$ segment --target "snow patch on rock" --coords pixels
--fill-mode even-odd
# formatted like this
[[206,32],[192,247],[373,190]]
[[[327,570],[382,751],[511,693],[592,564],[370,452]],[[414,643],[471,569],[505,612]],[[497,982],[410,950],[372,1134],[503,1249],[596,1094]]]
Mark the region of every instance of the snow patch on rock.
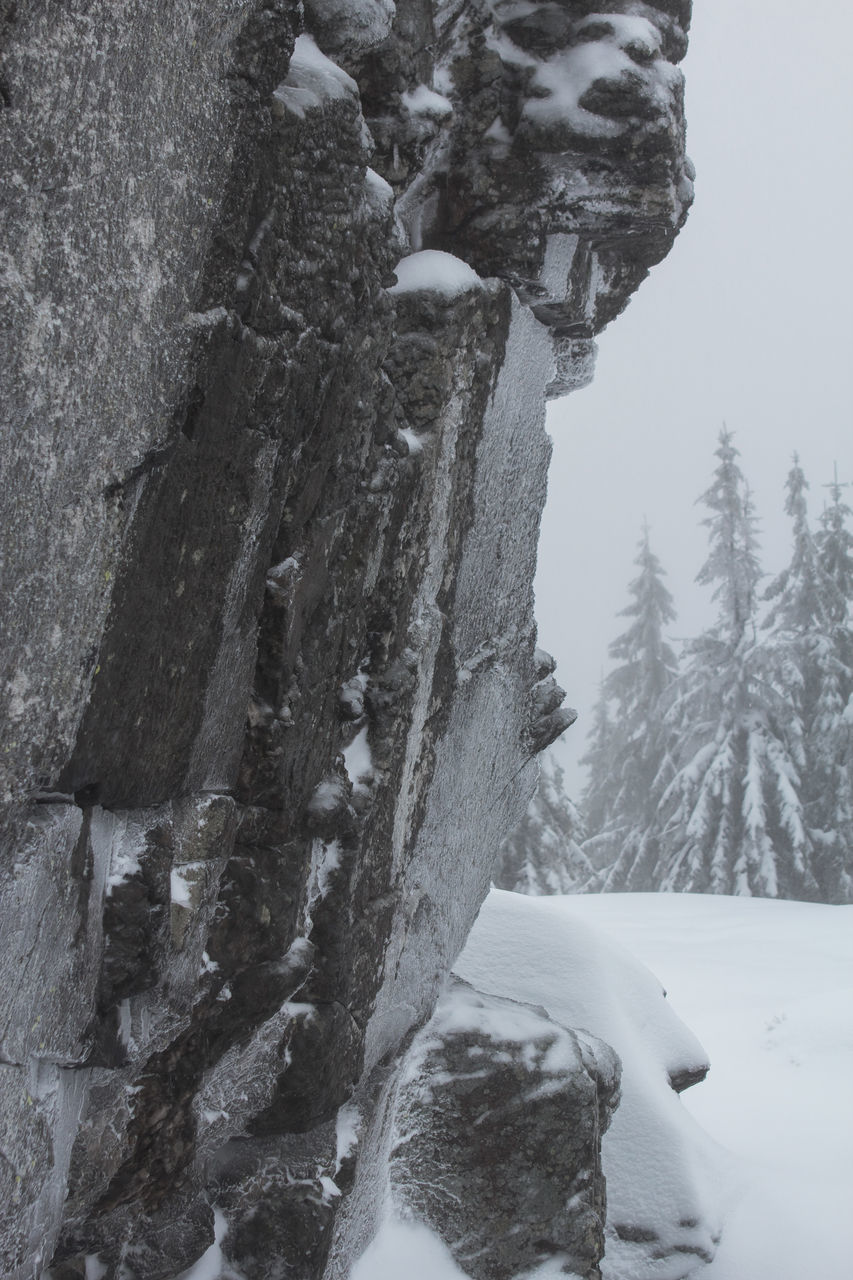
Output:
[[307,111],[318,109],[328,100],[344,99],[349,96],[358,97],[358,85],[343,69],[322,53],[311,36],[303,34],[297,38],[286,79],[275,91],[274,96],[285,108],[302,119]]
[[351,1157],[358,1146],[360,1126],[360,1117],[357,1107],[346,1104],[339,1109],[336,1120],[336,1149],[335,1176],[339,1173],[343,1163]]
[[446,96],[435,91],[424,84],[420,84],[416,88],[401,95],[401,104],[412,114],[421,114],[440,119],[449,116],[453,111],[452,105]]
[[343,752],[345,768],[355,791],[365,792],[370,789],[370,785],[374,777],[374,767],[372,755],[368,741],[368,727],[365,725]]
[[483,287],[483,281],[468,264],[448,253],[436,250],[423,250],[403,258],[395,268],[397,283],[388,291],[396,295],[418,291],[430,291],[438,293],[447,298],[455,297],[471,289]]

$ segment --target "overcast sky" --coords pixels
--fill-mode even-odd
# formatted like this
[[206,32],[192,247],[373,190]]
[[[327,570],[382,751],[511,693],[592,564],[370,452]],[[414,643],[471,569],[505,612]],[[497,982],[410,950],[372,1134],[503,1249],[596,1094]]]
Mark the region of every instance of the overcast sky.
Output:
[[601,337],[594,385],[550,406],[548,426],[555,444],[536,586],[540,644],[558,658],[557,675],[581,718],[565,737],[561,755],[575,796],[582,780],[575,763],[582,750],[609,642],[627,625],[615,615],[624,607],[643,517],[649,521],[653,548],[663,562],[679,613],[672,637],[690,636],[714,617],[706,590],[693,584],[707,548],[696,499],[710,483],[718,430],[724,420],[733,432],[761,521],[765,568],[776,573],[786,562],[790,544],[782,487],[795,449],[811,486],[812,515],[820,512],[835,460],[842,480],[853,480],[853,84],[848,70],[853,38],[853,4],[836,0],[695,0],[690,52],[686,60],[688,151],[697,167],[696,204],[669,258],[654,270],[626,311]]

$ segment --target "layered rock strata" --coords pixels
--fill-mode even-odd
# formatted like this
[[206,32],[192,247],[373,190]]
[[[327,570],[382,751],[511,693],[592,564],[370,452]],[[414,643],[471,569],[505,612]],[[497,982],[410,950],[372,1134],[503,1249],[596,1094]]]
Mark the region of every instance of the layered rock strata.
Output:
[[412,1035],[427,1018],[488,886],[493,851],[524,809],[536,778],[535,754],[569,723],[547,662],[534,651],[531,584],[548,456],[543,400],[590,377],[592,340],[672,242],[689,204],[679,72],[689,8],[685,2],[526,5],[320,0],[197,0],[29,2],[0,5],[2,201],[2,783],[0,1101],[0,1265],[9,1280],[89,1275],[164,1280],[190,1264],[212,1240],[215,1205],[228,1221],[225,1256],[252,1279],[340,1270],[369,1228],[369,1214],[339,1213],[343,1201],[368,1204],[369,1162],[340,1140],[342,1107],[369,1151],[385,1096]]

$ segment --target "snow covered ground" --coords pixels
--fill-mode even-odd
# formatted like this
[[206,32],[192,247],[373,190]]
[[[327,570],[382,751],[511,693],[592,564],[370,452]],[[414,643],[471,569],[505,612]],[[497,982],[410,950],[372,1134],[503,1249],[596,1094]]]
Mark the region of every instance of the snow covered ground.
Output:
[[713,1067],[706,1081],[682,1094],[684,1104],[707,1131],[730,1152],[727,1225],[714,1263],[699,1271],[704,1280],[849,1280],[853,1273],[853,907],[700,895],[628,894],[552,899],[554,909],[607,931],[661,977],[673,1007],[706,1047]]

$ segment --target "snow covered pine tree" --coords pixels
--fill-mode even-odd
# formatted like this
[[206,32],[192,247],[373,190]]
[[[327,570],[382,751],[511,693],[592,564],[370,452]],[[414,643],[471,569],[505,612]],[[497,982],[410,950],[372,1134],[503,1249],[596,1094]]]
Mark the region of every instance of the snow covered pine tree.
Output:
[[582,822],[578,810],[565,793],[562,769],[550,750],[541,757],[539,785],[520,824],[502,844],[494,878],[497,887],[534,896],[575,892],[594,872],[580,846],[583,836]]
[[661,801],[661,856],[654,878],[659,889],[809,899],[819,896],[811,867],[813,848],[800,794],[804,733],[800,710],[774,685],[770,652],[757,641],[758,582],[761,576],[752,504],[729,430],[721,430],[713,483],[701,499],[709,509],[709,555],[696,581],[712,586],[719,609],[716,624],[688,646],[688,666],[679,681],[668,719],[678,743],[677,770]]
[[[587,855],[597,869],[609,866],[613,859],[612,853],[602,836],[609,826],[615,800],[616,781],[610,764],[616,754],[620,728],[612,721],[604,676],[599,685],[599,695],[593,711],[592,723],[587,740],[587,748],[579,763],[586,767],[588,780],[581,797],[581,806],[585,830],[590,834],[585,842]],[[593,848],[592,837],[600,837]]]
[[853,643],[849,623],[849,606],[853,584],[853,540],[845,524],[850,511],[841,501],[841,487],[836,479],[831,487],[833,502],[823,514],[823,532],[814,539],[809,528],[806,497],[808,485],[796,456],[787,480],[786,510],[793,522],[793,551],[790,565],[773,581],[765,596],[775,602],[767,618],[769,666],[777,688],[796,710],[804,738],[800,794],[813,848],[811,865],[820,901],[835,903],[853,902],[853,707],[849,706],[853,684]]
[[663,792],[673,775],[669,724],[664,720],[665,702],[677,673],[677,658],[664,637],[664,628],[676,618],[670,593],[663,582],[664,571],[650,547],[648,526],[644,526],[635,563],[641,571],[628,587],[633,600],[620,614],[633,619],[629,628],[612,643],[608,652],[620,663],[605,679],[601,696],[614,704],[616,714],[607,749],[586,754],[591,767],[590,794],[607,791],[608,805],[604,821],[582,847],[593,865],[603,870],[589,888],[613,891],[634,890],[655,890],[654,875],[658,857],[657,807]]

